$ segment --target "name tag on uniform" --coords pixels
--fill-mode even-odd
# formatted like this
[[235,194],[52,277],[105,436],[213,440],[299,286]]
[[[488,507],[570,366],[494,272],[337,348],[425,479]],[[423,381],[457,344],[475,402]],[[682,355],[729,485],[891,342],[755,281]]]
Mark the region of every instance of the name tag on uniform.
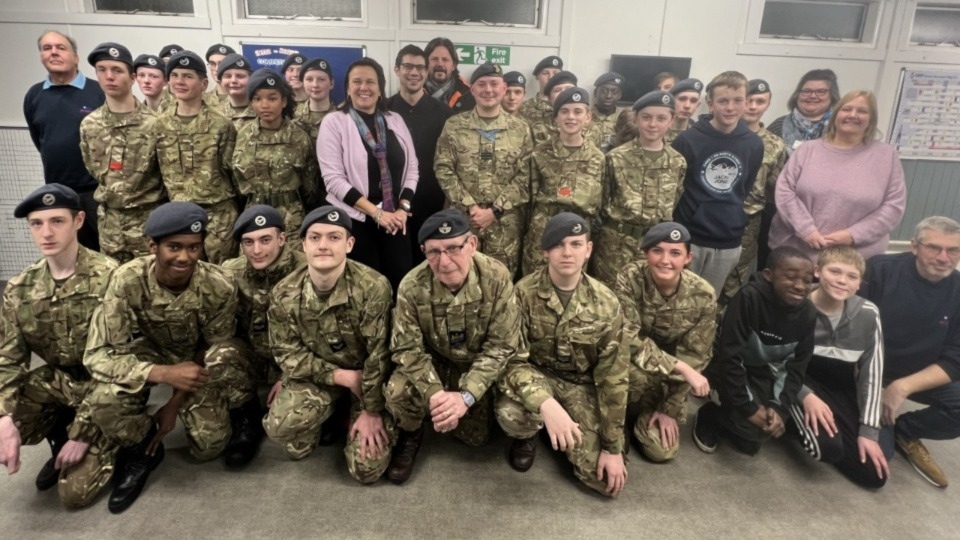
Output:
[[448,335],[451,348],[460,348],[464,347],[466,340],[466,336],[465,331],[450,331]]

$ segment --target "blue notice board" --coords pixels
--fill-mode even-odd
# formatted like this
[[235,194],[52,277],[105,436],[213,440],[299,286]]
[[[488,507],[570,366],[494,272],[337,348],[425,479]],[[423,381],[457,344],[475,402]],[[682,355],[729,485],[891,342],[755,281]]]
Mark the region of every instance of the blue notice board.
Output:
[[309,59],[323,58],[331,65],[334,76],[334,87],[331,92],[332,103],[341,103],[345,98],[345,89],[343,85],[346,70],[351,63],[365,57],[365,47],[313,46],[241,43],[241,54],[253,63],[257,69],[264,67],[274,69],[279,73],[284,61],[289,55],[297,53],[304,55]]

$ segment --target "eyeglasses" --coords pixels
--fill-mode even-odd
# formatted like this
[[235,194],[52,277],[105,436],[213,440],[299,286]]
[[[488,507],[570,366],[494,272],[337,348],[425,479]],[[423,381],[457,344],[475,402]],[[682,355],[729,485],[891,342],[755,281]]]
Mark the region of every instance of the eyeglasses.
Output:
[[929,244],[920,242],[916,242],[925,254],[931,257],[936,257],[942,252],[944,252],[952,259],[960,258],[960,247],[945,247],[934,244]]
[[444,249],[432,249],[424,251],[425,257],[431,262],[439,259],[442,254],[445,254],[449,257],[455,257],[459,255],[470,240],[468,236],[461,245],[450,246]]
[[830,89],[803,89],[800,91],[800,95],[805,96],[810,96],[815,95],[821,97],[828,95]]
[[426,65],[406,63],[401,63],[400,66],[403,71],[411,72],[410,71],[424,72],[428,69]]

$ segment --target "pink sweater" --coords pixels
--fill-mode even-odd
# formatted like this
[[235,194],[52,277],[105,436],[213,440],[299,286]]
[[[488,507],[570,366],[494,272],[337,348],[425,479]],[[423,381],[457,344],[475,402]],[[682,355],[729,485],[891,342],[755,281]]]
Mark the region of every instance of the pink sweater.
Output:
[[889,242],[889,233],[899,222],[904,212],[906,197],[903,167],[894,146],[881,142],[875,142],[849,149],[840,149],[821,139],[803,143],[790,157],[777,182],[775,196],[777,211],[770,228],[769,241],[770,247],[793,246],[810,255],[815,262],[817,253],[802,240],[816,229],[823,235],[846,229],[852,236],[855,248],[866,258],[885,252]]

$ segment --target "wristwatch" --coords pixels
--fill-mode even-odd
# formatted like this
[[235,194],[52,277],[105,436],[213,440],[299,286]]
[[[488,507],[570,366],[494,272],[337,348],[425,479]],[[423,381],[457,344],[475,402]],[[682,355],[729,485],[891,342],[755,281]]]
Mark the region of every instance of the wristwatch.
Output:
[[475,404],[476,400],[474,396],[470,392],[466,391],[461,391],[460,393],[465,405],[469,408]]
[[401,201],[400,204],[400,209],[404,211],[406,213],[412,215],[412,211],[411,210],[412,208],[410,203],[406,201]]

